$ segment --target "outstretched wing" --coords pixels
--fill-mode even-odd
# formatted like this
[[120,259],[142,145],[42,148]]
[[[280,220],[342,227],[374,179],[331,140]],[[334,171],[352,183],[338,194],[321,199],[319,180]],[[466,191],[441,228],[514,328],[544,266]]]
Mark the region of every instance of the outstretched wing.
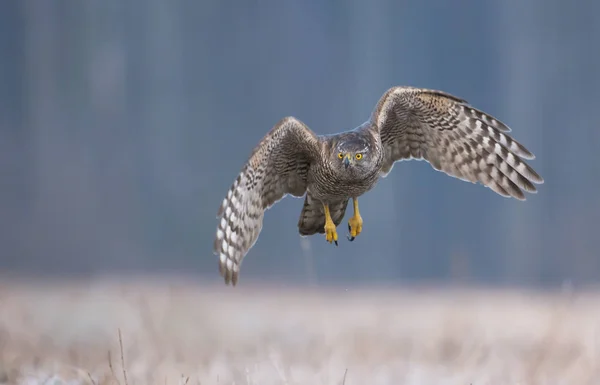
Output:
[[508,135],[510,128],[495,118],[469,105],[466,101],[441,91],[407,87],[395,87],[388,90],[380,99],[371,116],[371,122],[379,131],[385,153],[382,170],[383,178],[387,175],[396,161],[411,159],[420,159],[428,161],[434,169],[460,179],[474,183],[479,182],[502,196],[525,200],[523,190],[533,193],[537,191],[533,183],[541,184],[544,180],[522,159],[534,159],[533,154],[522,145]]
[[219,256],[219,268],[226,284],[237,284],[241,262],[246,254],[256,241],[262,228],[264,211],[288,194],[299,197],[305,193],[307,173],[311,163],[319,158],[319,142],[315,134],[302,122],[292,117],[288,117],[279,121],[266,135],[256,147],[229,190],[218,211],[217,217],[219,221],[214,244],[214,253]]

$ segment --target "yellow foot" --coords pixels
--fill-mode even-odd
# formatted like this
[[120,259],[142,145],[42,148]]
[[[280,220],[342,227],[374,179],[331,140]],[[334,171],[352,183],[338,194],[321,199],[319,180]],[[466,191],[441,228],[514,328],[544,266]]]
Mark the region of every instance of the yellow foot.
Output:
[[324,226],[325,231],[326,241],[330,243],[335,242],[336,247],[338,244],[338,236],[336,230],[336,228],[333,222],[326,222],[325,227]]
[[348,241],[353,241],[357,235],[358,236],[361,233],[363,225],[363,221],[361,216],[359,215],[354,215],[354,216],[350,218],[348,224],[348,228],[350,233],[348,237]]
[[324,228],[326,237],[326,241],[330,243],[335,242],[336,247],[338,244],[337,239],[338,241],[338,236],[336,231],[336,227],[331,217],[329,207],[327,204],[324,204],[325,224]]

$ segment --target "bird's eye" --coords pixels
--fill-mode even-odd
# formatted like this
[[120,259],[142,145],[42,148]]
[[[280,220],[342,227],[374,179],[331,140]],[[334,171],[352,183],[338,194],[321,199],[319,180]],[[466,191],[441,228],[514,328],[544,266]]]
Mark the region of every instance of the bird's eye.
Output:
[[357,153],[355,156],[356,159],[358,160],[362,159],[363,155],[361,153]]
[[338,158],[341,159],[343,158],[343,154],[341,153],[342,152],[338,153]]

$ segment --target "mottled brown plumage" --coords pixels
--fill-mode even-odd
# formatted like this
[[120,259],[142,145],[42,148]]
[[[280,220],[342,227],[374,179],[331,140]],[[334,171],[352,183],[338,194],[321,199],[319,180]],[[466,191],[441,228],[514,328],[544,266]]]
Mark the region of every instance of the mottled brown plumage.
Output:
[[[410,87],[392,87],[381,97],[367,122],[352,130],[333,135],[316,135],[302,122],[292,117],[283,118],[271,129],[256,147],[228,192],[218,211],[219,222],[213,250],[219,257],[220,272],[227,284],[236,284],[243,258],[256,241],[262,228],[264,211],[288,194],[298,197],[306,196],[298,223],[299,233],[304,236],[325,232],[327,241],[337,243],[336,227],[342,222],[350,198],[354,203],[354,215],[349,222],[352,241],[362,228],[362,220],[358,211],[358,198],[374,187],[379,179],[390,172],[395,162],[410,159],[426,160],[435,169],[457,178],[474,183],[478,182],[503,196],[525,200],[524,191],[536,193],[534,183],[541,184],[544,180],[522,159],[534,159],[533,154],[507,134],[510,130],[505,124],[485,113],[470,106],[466,101],[444,92]],[[326,210],[332,219],[329,225]]]

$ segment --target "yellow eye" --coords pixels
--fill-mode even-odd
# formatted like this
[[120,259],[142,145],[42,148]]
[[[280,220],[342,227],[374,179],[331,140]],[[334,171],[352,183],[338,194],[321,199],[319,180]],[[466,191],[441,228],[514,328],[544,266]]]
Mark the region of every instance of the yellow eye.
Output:
[[363,155],[361,153],[357,153],[355,156],[356,159],[358,160],[362,159]]
[[343,158],[343,154],[341,153],[342,152],[338,153],[338,158],[341,159]]

